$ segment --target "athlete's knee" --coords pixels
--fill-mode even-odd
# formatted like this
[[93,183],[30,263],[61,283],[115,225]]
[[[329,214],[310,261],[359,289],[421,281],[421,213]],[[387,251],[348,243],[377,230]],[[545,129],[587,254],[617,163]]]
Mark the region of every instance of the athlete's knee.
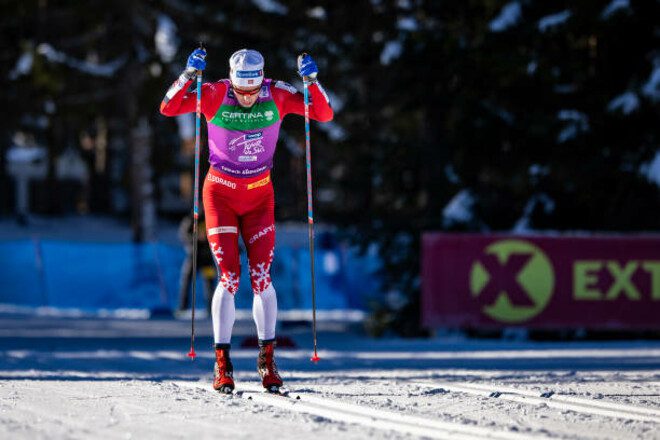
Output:
[[269,283],[266,287],[266,288],[259,292],[254,291],[254,294],[260,296],[264,302],[265,301],[276,297],[276,291],[272,283]]
[[240,271],[239,269],[235,271],[227,270],[222,270],[219,277],[219,284],[230,293],[234,295],[238,290],[240,278]]
[[217,304],[228,301],[233,302],[235,297],[235,292],[233,292],[228,289],[223,285],[219,283],[213,293],[212,302],[213,304]]

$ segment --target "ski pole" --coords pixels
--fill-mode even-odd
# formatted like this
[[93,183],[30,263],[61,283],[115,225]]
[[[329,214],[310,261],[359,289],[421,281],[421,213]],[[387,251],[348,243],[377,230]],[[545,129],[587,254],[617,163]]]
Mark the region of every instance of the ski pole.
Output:
[[310,360],[315,363],[320,360],[317,353],[316,318],[315,289],[314,254],[314,234],[313,227],[314,223],[313,216],[312,189],[310,134],[309,103],[309,94],[308,89],[309,83],[303,77],[304,103],[305,133],[306,149],[307,192],[309,236],[311,279],[312,305],[313,335],[314,353]]
[[[197,357],[194,349],[195,329],[195,315],[196,293],[197,261],[198,230],[199,202],[199,174],[200,152],[200,135],[201,105],[201,94],[202,74],[202,70],[197,70],[196,77],[196,120],[195,143],[194,176],[193,215],[193,230],[192,239],[193,243],[192,266],[192,287],[191,318],[191,345],[188,356],[193,360]],[[203,48],[201,44],[199,48]]]

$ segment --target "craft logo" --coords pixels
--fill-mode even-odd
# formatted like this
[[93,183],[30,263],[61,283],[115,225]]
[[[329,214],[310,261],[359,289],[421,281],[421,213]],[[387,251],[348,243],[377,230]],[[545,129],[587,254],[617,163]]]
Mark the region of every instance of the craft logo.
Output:
[[482,256],[472,264],[470,275],[470,290],[473,297],[478,297],[484,314],[495,320],[507,323],[518,323],[526,321],[541,313],[547,306],[553,293],[555,284],[555,276],[552,263],[544,252],[532,243],[522,240],[500,240],[486,247]]
[[271,232],[275,232],[275,225],[273,224],[264,228],[252,236],[249,240],[249,244],[252,244],[257,240]]

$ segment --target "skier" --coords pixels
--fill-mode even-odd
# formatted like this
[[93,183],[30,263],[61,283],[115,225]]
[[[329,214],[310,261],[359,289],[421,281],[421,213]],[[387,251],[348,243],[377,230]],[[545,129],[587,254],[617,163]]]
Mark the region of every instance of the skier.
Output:
[[[274,215],[274,196],[270,173],[282,119],[289,113],[304,115],[303,95],[287,82],[264,78],[264,58],[257,50],[241,49],[230,56],[229,63],[229,78],[202,84],[201,111],[207,120],[210,169],[203,185],[203,202],[206,218],[207,238],[218,269],[219,281],[212,299],[212,315],[216,360],[213,388],[221,392],[230,393],[234,390],[233,369],[230,357],[230,340],[235,317],[234,295],[238,289],[240,274],[238,234],[242,236],[247,252],[253,296],[253,316],[257,329],[259,344],[257,366],[264,388],[277,392],[283,383],[276,366],[274,356],[277,307],[276,292],[271,282],[270,271],[274,253],[275,234]],[[189,56],[186,69],[168,90],[160,108],[162,115],[173,116],[196,111],[196,93],[187,91],[197,71],[203,71],[206,66],[206,51],[198,48]],[[327,95],[317,80],[318,68],[311,55],[303,54],[297,58],[298,74],[309,83],[310,103],[309,114],[312,119],[322,122],[333,120],[333,112]]]

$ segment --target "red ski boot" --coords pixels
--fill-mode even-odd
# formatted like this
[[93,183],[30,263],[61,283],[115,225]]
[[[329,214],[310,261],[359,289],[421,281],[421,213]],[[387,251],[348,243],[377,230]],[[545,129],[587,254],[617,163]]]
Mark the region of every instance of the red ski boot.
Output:
[[227,394],[231,394],[235,387],[233,379],[233,366],[229,354],[229,348],[215,348],[216,360],[214,371],[214,377],[213,388],[217,391]]
[[260,349],[257,364],[257,370],[262,380],[262,385],[270,392],[276,393],[280,391],[280,387],[282,387],[283,382],[278,372],[276,364],[274,360],[274,354],[275,340],[270,340],[268,341],[259,341]]

